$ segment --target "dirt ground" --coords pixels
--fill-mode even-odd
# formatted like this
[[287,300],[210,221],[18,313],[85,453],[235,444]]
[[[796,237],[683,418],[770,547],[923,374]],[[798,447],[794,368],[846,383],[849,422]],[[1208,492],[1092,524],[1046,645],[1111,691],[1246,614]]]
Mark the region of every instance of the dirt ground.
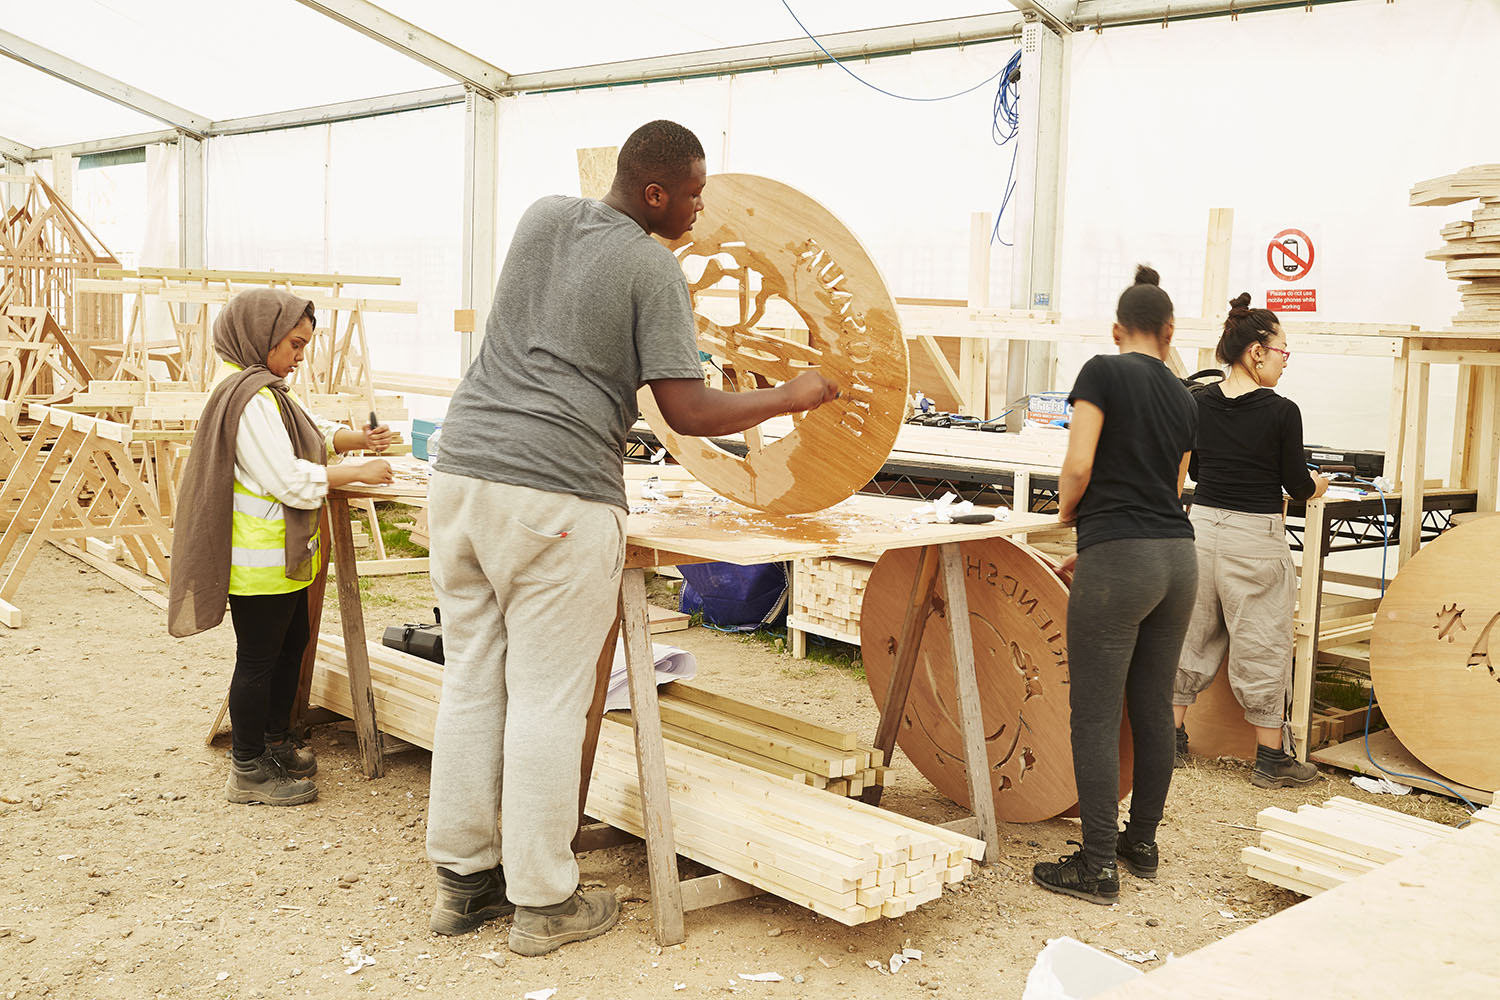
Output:
[[[321,795],[314,804],[288,809],[236,806],[223,801],[227,735],[208,747],[203,740],[228,684],[234,641],[229,625],[184,641],[166,636],[163,612],[50,546],[32,568],[19,597],[28,623],[0,635],[0,997],[105,998],[408,997],[429,991],[464,998],[514,997],[551,988],[557,1000],[725,995],[774,998],[1019,997],[1036,955],[1048,938],[1068,935],[1104,949],[1183,955],[1297,902],[1299,896],[1249,879],[1237,859],[1258,809],[1271,804],[1291,808],[1340,794],[1373,800],[1338,774],[1308,790],[1252,789],[1244,763],[1200,761],[1176,772],[1161,837],[1163,873],[1153,884],[1122,873],[1122,901],[1108,909],[1044,892],[1030,883],[1030,864],[1062,852],[1078,825],[1068,820],[1002,827],[1003,858],[904,918],[848,928],[769,895],[687,914],[686,945],[661,950],[653,941],[643,847],[622,847],[582,857],[583,878],[615,889],[625,900],[620,926],[605,936],[532,960],[507,952],[505,919],[459,939],[434,938],[426,929],[434,882],[423,848],[430,755],[414,748],[389,756],[386,777],[371,782],[359,774],[352,734],[334,725],[314,731]],[[878,720],[868,689],[851,671],[793,659],[759,644],[697,628],[665,637],[698,655],[701,684],[871,734]],[[432,602],[425,577],[376,580],[365,587],[368,633],[422,615]],[[961,815],[899,755],[884,805],[922,819],[941,821]],[[1457,806],[1411,798],[1378,802],[1449,823],[1461,817]],[[923,956],[891,976],[866,967],[907,946]],[[357,944],[375,964],[347,974],[343,951]],[[739,974],[780,973],[782,982],[745,982]]]

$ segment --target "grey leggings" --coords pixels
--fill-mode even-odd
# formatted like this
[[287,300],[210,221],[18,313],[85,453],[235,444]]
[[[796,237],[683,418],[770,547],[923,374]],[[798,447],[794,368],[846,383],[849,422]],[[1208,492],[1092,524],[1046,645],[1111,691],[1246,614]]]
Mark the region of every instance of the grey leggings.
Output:
[[1134,842],[1154,842],[1173,772],[1174,740],[1172,696],[1179,655],[1195,601],[1197,562],[1192,538],[1170,539],[1120,539],[1097,543],[1080,552],[1069,599],[1068,628],[1070,671],[1071,738],[1086,860],[1093,869],[1115,861],[1119,795],[1119,737],[1123,700],[1128,706],[1134,748],[1133,787],[1128,834]]

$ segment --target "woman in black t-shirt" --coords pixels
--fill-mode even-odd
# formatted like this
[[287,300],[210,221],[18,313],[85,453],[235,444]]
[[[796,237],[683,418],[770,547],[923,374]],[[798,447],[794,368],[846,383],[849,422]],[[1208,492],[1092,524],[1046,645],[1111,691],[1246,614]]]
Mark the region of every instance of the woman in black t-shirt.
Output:
[[1305,461],[1300,411],[1294,402],[1273,392],[1291,355],[1275,312],[1251,308],[1248,292],[1233,299],[1215,355],[1229,369],[1224,381],[1198,392],[1199,431],[1189,470],[1195,484],[1191,521],[1196,531],[1199,578],[1197,601],[1179,665],[1173,698],[1179,765],[1185,759],[1188,739],[1184,723],[1188,706],[1211,684],[1227,654],[1230,685],[1257,737],[1257,759],[1250,781],[1261,788],[1308,784],[1319,776],[1315,765],[1297,762],[1283,743],[1285,711],[1291,676],[1296,576],[1285,534],[1283,490],[1297,501],[1323,494],[1328,480],[1309,473]]
[[[1060,519],[1077,522],[1078,554],[1061,567],[1073,571],[1067,626],[1070,672],[1071,741],[1083,836],[1079,852],[1034,866],[1033,879],[1044,888],[1107,905],[1119,899],[1117,860],[1138,877],[1155,878],[1159,864],[1155,839],[1173,770],[1172,684],[1193,602],[1196,578],[1193,532],[1179,498],[1196,427],[1196,410],[1186,389],[1164,363],[1174,329],[1172,305],[1152,269],[1143,266],[1119,301],[1113,335],[1120,354],[1092,358],[1081,370],[1069,399],[1073,405],[1068,448],[1060,478]],[[1134,748],[1132,807],[1126,831],[1118,831],[1119,745],[1122,710],[1128,704]]]

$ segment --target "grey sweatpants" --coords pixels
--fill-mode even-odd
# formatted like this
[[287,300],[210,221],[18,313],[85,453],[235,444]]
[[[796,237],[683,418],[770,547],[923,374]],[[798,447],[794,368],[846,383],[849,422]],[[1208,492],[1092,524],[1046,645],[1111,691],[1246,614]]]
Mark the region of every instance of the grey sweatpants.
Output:
[[593,694],[596,662],[617,606],[624,551],[625,510],[604,503],[438,472],[430,484],[431,577],[443,615],[445,663],[432,760],[427,846],[430,861],[461,875],[486,870],[503,862],[509,899],[520,906],[545,906],[564,901],[578,885],[578,868],[570,845],[577,828],[580,767],[587,712]]
[[1296,573],[1285,536],[1284,521],[1279,514],[1246,513],[1195,505],[1190,514],[1195,529],[1198,569],[1197,598],[1178,668],[1173,697],[1174,705],[1189,705],[1213,682],[1227,651],[1229,682],[1249,725],[1269,729],[1282,727],[1290,684],[1294,642],[1293,627],[1296,593]]
[[1069,598],[1067,626],[1070,668],[1071,739],[1086,861],[1094,868],[1115,862],[1119,796],[1119,738],[1123,700],[1128,709],[1133,739],[1133,785],[1128,832],[1133,842],[1154,842],[1173,772],[1175,748],[1171,700],[1173,680],[1193,603],[1197,570],[1192,539],[1118,539],[1094,544],[1080,552]]

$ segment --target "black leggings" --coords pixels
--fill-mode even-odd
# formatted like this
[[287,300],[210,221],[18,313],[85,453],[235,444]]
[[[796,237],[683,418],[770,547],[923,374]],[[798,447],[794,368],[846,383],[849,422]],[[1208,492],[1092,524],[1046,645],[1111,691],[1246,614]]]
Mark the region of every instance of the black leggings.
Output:
[[1193,539],[1120,539],[1093,544],[1080,553],[1069,598],[1068,625],[1070,676],[1071,738],[1086,860],[1093,869],[1115,861],[1119,795],[1119,739],[1123,699],[1128,707],[1133,739],[1133,785],[1128,834],[1134,842],[1154,842],[1172,776],[1175,750],[1172,696],[1180,653],[1196,597],[1197,562]]
[[229,605],[237,642],[235,667],[230,687],[229,700],[234,758],[243,761],[252,760],[265,752],[265,734],[284,734],[289,728],[291,710],[296,694],[303,655],[309,639],[307,592],[306,587],[291,593],[268,595],[229,595]]

